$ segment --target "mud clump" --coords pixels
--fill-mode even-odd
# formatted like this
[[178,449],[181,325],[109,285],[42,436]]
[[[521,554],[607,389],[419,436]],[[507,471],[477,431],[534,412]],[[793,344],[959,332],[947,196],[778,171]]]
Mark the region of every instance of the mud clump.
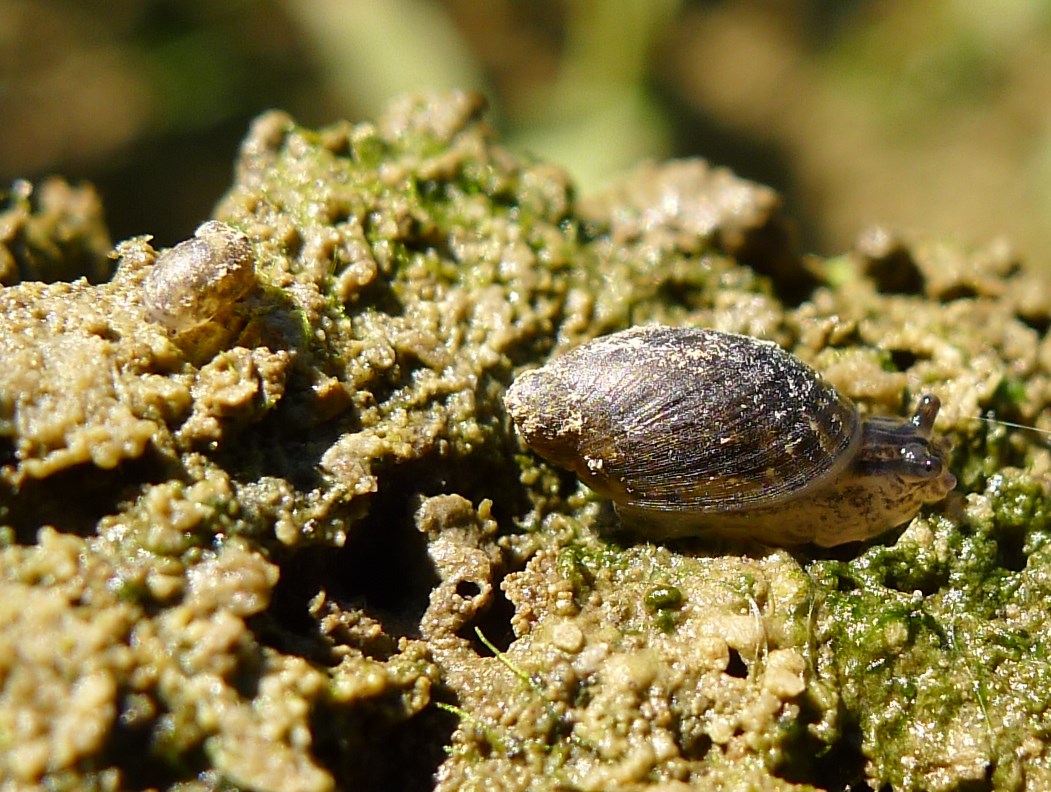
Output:
[[[1047,291],[1002,244],[976,250],[867,231],[854,251],[823,261],[800,255],[775,193],[696,160],[644,166],[607,194],[580,201],[558,167],[512,156],[493,141],[478,97],[461,93],[400,99],[377,121],[306,130],[278,111],[257,119],[242,147],[234,182],[207,226],[238,265],[229,271],[207,243],[186,260],[221,275],[210,294],[181,294],[183,279],[158,275],[173,258],[144,237],[121,242],[99,270],[97,221],[85,219],[73,253],[48,217],[73,217],[79,193],[36,205],[24,186],[8,206],[0,314],[0,776],[23,786],[291,790],[360,788],[525,789],[553,783],[581,789],[891,787],[895,789],[1041,788],[1048,762],[1043,742],[1051,629],[1040,605],[1048,568],[1048,452],[1037,436],[972,420],[981,413],[1051,429],[1051,305]],[[690,543],[638,544],[619,536],[608,504],[526,451],[512,431],[500,398],[517,373],[594,336],[647,322],[700,326],[775,340],[811,364],[867,412],[901,412],[931,389],[944,403],[937,430],[953,437],[957,492],[879,542],[824,554]],[[13,240],[31,238],[54,257],[39,267]]]

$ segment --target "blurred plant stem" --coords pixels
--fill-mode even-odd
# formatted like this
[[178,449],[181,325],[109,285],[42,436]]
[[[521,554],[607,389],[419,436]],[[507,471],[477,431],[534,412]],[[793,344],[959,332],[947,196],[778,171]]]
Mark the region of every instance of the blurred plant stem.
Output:
[[568,4],[565,45],[561,69],[551,89],[536,97],[528,114],[516,119],[515,128],[508,133],[509,143],[518,148],[529,149],[568,168],[583,191],[594,189],[640,160],[664,156],[670,148],[668,127],[663,113],[649,94],[647,64],[653,62],[652,55],[679,9],[680,0],[657,0],[645,3],[634,0],[571,0]]
[[[531,151],[545,159],[566,165],[584,190],[591,189],[643,158],[658,158],[667,152],[668,128],[657,103],[649,97],[647,63],[679,10],[680,0],[571,0],[568,6],[564,47],[557,80],[518,106],[517,114],[509,118],[504,107],[504,136],[512,148]],[[442,4],[412,0],[285,0],[284,6],[310,39],[332,82],[330,90],[343,99],[347,116],[375,115],[393,95],[430,89],[469,88],[486,91],[486,77]]]
[[439,4],[417,0],[283,0],[285,11],[299,23],[302,33],[309,37],[331,83],[328,90],[345,102],[348,115],[367,117],[377,115],[392,96],[425,90],[458,88],[485,90],[485,80],[480,67],[461,38],[452,20]]

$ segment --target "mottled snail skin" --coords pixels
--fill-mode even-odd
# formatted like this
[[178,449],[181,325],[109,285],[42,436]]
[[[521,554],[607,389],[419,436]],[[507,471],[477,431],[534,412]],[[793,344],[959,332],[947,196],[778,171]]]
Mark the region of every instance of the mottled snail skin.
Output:
[[242,297],[255,284],[255,260],[249,238],[224,222],[210,221],[199,226],[193,238],[180,243],[159,256],[143,282],[143,299],[148,320],[161,325],[174,335],[186,332],[208,321]]
[[935,396],[923,396],[913,418],[860,418],[854,405],[801,361],[770,342],[708,330],[651,326],[631,329],[589,342],[516,379],[504,398],[508,411],[527,445],[550,462],[574,471],[594,491],[613,500],[624,525],[650,538],[668,538],[709,533],[744,538],[772,545],[815,544],[829,546],[870,538],[912,518],[924,503],[942,499],[956,484],[947,466],[948,443],[933,436],[933,424],[940,405]]

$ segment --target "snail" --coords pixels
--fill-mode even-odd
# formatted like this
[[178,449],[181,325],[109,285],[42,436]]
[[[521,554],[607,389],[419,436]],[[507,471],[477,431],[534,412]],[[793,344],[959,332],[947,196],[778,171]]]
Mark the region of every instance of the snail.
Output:
[[249,237],[229,225],[216,221],[208,221],[196,229],[194,238],[180,243],[160,255],[143,282],[143,300],[149,321],[160,324],[172,335],[179,335],[202,325],[245,295],[255,283],[255,259]]
[[527,446],[551,463],[574,471],[589,488],[613,501],[624,526],[654,540],[712,533],[781,546],[811,542],[826,547],[871,538],[913,518],[923,504],[942,500],[957,484],[947,465],[950,444],[932,433],[940,402],[934,395],[923,395],[912,418],[860,417],[857,408],[809,366],[771,342],[705,329],[643,326],[598,338],[519,376],[505,394],[506,408]]

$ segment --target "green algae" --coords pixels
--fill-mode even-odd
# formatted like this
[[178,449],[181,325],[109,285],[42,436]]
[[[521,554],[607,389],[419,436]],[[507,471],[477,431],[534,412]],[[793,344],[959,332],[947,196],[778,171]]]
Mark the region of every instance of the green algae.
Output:
[[1041,761],[1024,761],[1045,732],[1049,699],[1046,684],[1051,668],[1043,605],[1047,532],[1047,494],[1017,470],[993,477],[982,497],[970,500],[959,527],[943,519],[913,526],[894,546],[869,549],[853,562],[817,562],[810,573],[822,581],[828,617],[817,640],[827,642],[820,661],[840,683],[845,705],[858,721],[871,774],[898,789],[956,789],[969,783],[1000,789],[1038,788],[1045,772]]
[[[980,413],[1043,427],[1051,397],[1051,305],[1041,285],[1001,246],[978,250],[867,233],[854,250],[830,262],[803,259],[773,192],[695,160],[644,166],[606,194],[581,200],[558,168],[512,155],[494,143],[477,96],[458,94],[400,100],[378,121],[307,130],[279,112],[257,119],[242,147],[235,180],[215,215],[250,239],[258,284],[187,340],[149,321],[140,287],[159,255],[144,237],[118,245],[116,274],[100,284],[29,281],[0,289],[0,585],[1,771],[25,784],[327,790],[334,788],[544,788],[608,789],[751,788],[1037,789],[1047,782],[1048,654],[1048,450],[1037,435],[972,420]],[[692,324],[775,339],[811,363],[865,411],[904,412],[928,388],[944,401],[938,429],[954,438],[958,492],[872,545],[816,555],[755,547],[644,544],[620,533],[611,509],[570,478],[525,452],[511,431],[500,397],[517,372],[594,335],[649,321]],[[92,728],[71,737],[74,714]]]

